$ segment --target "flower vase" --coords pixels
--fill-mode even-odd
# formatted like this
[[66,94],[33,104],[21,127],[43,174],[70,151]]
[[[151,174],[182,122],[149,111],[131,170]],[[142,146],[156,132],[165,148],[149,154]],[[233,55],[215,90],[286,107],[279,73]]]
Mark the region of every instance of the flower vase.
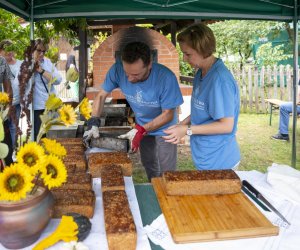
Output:
[[26,199],[14,202],[10,201],[8,202],[0,201],[0,243],[5,247],[9,249],[17,249],[24,248],[32,244],[39,239],[40,235],[51,219],[53,212],[54,200],[52,194],[47,188],[39,187],[33,195],[27,195]]

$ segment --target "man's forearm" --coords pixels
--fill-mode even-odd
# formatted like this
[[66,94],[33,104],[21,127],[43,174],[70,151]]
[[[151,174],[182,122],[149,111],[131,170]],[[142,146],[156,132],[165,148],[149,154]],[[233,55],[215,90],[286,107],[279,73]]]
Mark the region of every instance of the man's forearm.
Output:
[[174,109],[170,110],[165,110],[158,116],[148,123],[144,124],[143,126],[147,132],[150,131],[156,130],[157,129],[169,122],[172,121],[173,118],[175,114],[176,110],[177,109]]
[[100,117],[100,116],[102,113],[106,97],[107,97],[109,93],[105,92],[104,90],[100,90],[93,102],[92,115],[94,117]]

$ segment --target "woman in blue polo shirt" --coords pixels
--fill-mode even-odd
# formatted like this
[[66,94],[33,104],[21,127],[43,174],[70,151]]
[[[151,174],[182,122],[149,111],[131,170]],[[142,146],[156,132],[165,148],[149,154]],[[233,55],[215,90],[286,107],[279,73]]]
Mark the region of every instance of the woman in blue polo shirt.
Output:
[[189,27],[177,36],[177,39],[184,56],[184,60],[197,69],[193,84],[193,90],[191,100],[191,114],[178,124],[170,127],[164,131],[168,135],[164,137],[166,141],[175,144],[179,143],[180,139],[186,135],[190,135],[190,141],[193,161],[197,169],[203,169],[207,170],[218,169],[229,169],[237,167],[240,161],[240,151],[236,139],[237,124],[240,107],[240,99],[238,86],[232,75],[221,60],[213,55],[216,49],[216,42],[212,30],[203,24],[197,24]]

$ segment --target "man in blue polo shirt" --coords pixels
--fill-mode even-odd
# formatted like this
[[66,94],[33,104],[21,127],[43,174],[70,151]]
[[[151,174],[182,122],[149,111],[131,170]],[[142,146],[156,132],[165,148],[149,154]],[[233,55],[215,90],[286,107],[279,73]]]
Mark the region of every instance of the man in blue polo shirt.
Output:
[[99,137],[100,116],[103,109],[104,103],[106,98],[113,89],[120,88],[134,113],[136,123],[135,128],[130,131],[126,134],[119,137],[131,140],[131,151],[136,152],[140,148],[141,159],[142,163],[145,168],[149,181],[154,177],[160,176],[164,171],[171,170],[176,170],[177,154],[177,146],[166,142],[162,137],[164,134],[163,130],[177,123],[177,117],[176,108],[183,103],[183,99],[180,90],[176,77],[173,72],[166,67],[160,64],[152,62],[151,57],[151,52],[149,46],[141,42],[133,42],[126,45],[122,51],[121,57],[122,61],[114,64],[110,69],[100,91],[94,101],[93,108],[92,117],[88,122],[89,130],[84,133],[84,141],[88,143],[91,137]]

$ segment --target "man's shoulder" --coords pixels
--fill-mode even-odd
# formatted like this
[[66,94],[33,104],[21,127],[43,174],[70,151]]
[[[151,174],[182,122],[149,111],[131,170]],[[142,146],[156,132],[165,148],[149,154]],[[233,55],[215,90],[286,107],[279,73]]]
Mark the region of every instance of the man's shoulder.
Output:
[[154,62],[153,61],[152,68],[153,70],[159,72],[168,73],[174,75],[175,75],[173,71],[166,66],[162,64]]

